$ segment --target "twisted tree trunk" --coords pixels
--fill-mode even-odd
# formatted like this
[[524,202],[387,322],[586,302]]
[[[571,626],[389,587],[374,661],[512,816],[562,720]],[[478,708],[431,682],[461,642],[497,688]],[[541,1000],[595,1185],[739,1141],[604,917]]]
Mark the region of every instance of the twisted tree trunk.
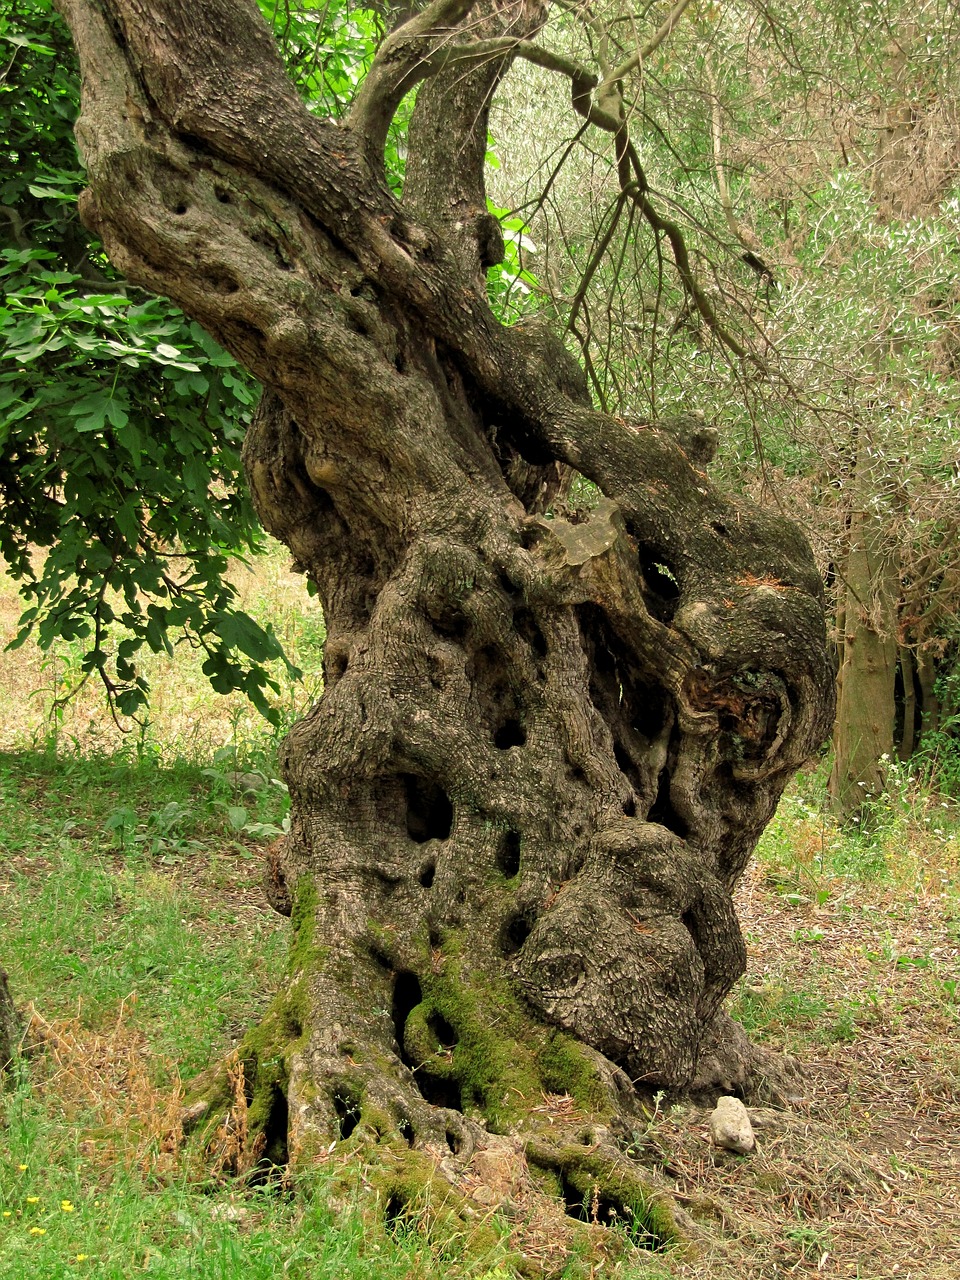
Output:
[[[172,297],[253,371],[267,388],[244,452],[258,511],[320,591],[328,630],[323,697],[285,741],[281,760],[292,798],[292,829],[271,862],[272,901],[294,917],[290,980],[267,1020],[243,1045],[252,1113],[266,1155],[306,1159],[338,1137],[374,1141],[399,1132],[415,1147],[466,1151],[486,1133],[534,1128],[542,1093],[567,1093],[609,1121],[636,1106],[637,1088],[749,1090],[757,1084],[754,1055],[721,1007],[745,960],[731,894],[788,778],[827,733],[832,708],[820,584],[809,549],[793,525],[720,495],[702,471],[709,450],[696,436],[594,412],[580,370],[557,340],[537,326],[501,327],[485,301],[484,270],[503,250],[482,192],[487,104],[510,56],[435,66],[417,101],[402,206],[382,179],[382,140],[392,112],[439,29],[441,50],[470,4],[437,3],[388,39],[345,127],[316,120],[297,101],[251,0],[62,0],[84,67],[84,111],[78,130],[90,176],[83,214],[129,278]],[[535,1],[487,9],[462,40],[533,35],[544,17]],[[572,513],[562,498],[575,471],[599,488],[596,508]]]

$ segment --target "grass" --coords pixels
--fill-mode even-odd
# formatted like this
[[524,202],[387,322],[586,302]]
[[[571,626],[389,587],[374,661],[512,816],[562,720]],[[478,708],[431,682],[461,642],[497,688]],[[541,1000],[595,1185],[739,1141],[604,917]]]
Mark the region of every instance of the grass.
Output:
[[[184,1080],[228,1051],[264,1008],[284,969],[288,924],[267,908],[260,889],[262,848],[286,819],[287,795],[274,781],[276,738],[241,705],[209,694],[189,652],[152,672],[158,694],[149,728],[119,739],[91,688],[61,715],[50,716],[51,699],[72,677],[76,655],[20,651],[0,662],[0,687],[11,713],[0,748],[0,955],[19,999],[32,1001],[35,1052],[0,1105],[0,1280],[149,1276],[181,1280],[333,1279],[514,1280],[519,1273],[513,1223],[500,1220],[501,1240],[478,1251],[470,1239],[438,1233],[417,1210],[388,1227],[357,1167],[354,1194],[334,1196],[322,1178],[260,1188],[213,1178],[180,1143],[177,1121]],[[716,1151],[707,1141],[705,1112],[660,1101],[638,1143],[638,1156],[668,1177],[698,1243],[691,1253],[635,1254],[622,1263],[570,1256],[560,1268],[566,1280],[770,1280],[788,1276],[953,1280],[960,1270],[953,1206],[960,1202],[956,1136],[960,1124],[960,810],[898,771],[889,795],[859,834],[840,831],[824,812],[822,775],[804,774],[784,801],[737,896],[750,959],[731,1006],[756,1040],[796,1055],[808,1068],[802,1099],[758,1129],[759,1150],[747,1159]],[[299,664],[318,678],[322,624],[277,555],[247,581],[248,608],[277,625]],[[17,606],[0,594],[0,622],[11,632]],[[286,699],[291,716],[310,696],[303,687]],[[261,775],[255,791],[242,790],[241,773]]]

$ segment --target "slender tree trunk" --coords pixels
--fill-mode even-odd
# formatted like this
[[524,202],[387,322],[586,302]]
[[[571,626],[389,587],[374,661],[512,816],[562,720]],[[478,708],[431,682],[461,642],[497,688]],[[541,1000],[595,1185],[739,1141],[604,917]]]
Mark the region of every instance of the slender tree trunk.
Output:
[[[487,103],[507,61],[442,70],[419,91],[402,206],[385,190],[380,156],[388,90],[415,18],[375,68],[346,128],[315,120],[296,101],[251,1],[106,0],[63,0],[84,64],[84,112],[78,129],[90,175],[83,213],[131,279],[171,296],[249,366],[267,387],[244,456],[258,511],[320,591],[327,624],[324,694],[281,750],[292,802],[291,829],[271,862],[271,900],[293,920],[290,980],[266,1021],[242,1045],[254,1129],[266,1156],[304,1160],[327,1151],[332,1137],[373,1143],[398,1132],[417,1148],[464,1153],[490,1133],[535,1133],[542,1093],[567,1093],[610,1124],[637,1109],[638,1089],[752,1091],[777,1074],[721,1009],[745,959],[731,894],[788,778],[824,737],[833,710],[820,581],[809,548],[792,524],[722,496],[703,473],[696,442],[668,429],[614,420],[592,410],[580,369],[544,327],[499,325],[485,301],[484,270],[501,250],[482,192]],[[578,522],[551,508],[576,470],[599,487],[599,505]],[[470,29],[534,33],[542,10],[515,4]],[[533,1159],[576,1167],[531,1139]]]
[[937,669],[932,646],[921,648],[918,658],[917,674],[921,692],[921,738],[938,732],[941,716],[941,707],[935,691]]
[[4,1081],[8,1069],[14,1062],[18,1052],[22,1030],[20,1019],[15,1007],[9,988],[7,974],[0,967],[0,1084]]
[[848,524],[848,548],[844,574],[845,587],[843,653],[833,739],[834,761],[829,787],[833,810],[844,820],[860,820],[865,804],[883,794],[887,762],[893,758],[897,648],[896,629],[897,579],[887,546],[886,523],[881,499],[882,485],[881,465],[866,432],[861,432],[857,454],[854,507]]
[[903,686],[903,728],[898,749],[899,759],[904,762],[910,759],[915,749],[917,732],[917,705],[915,675],[915,666],[912,650],[905,646],[899,646],[899,663]]

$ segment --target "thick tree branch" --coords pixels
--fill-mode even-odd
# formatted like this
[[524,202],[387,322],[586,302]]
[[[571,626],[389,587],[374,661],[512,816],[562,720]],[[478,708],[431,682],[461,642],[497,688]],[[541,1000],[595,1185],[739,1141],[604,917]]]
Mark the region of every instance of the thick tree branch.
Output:
[[391,33],[380,48],[357,93],[348,116],[348,124],[366,138],[371,155],[382,156],[389,126],[403,97],[418,83],[435,72],[440,64],[436,60],[441,49],[431,47],[431,40],[440,34],[450,41],[454,28],[467,17],[478,0],[434,0],[426,8]]

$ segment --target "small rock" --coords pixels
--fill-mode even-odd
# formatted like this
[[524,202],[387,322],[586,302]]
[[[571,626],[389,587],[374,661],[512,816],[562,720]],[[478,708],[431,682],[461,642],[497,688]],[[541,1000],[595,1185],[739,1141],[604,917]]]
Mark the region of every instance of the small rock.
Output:
[[214,1205],[211,1211],[211,1218],[217,1221],[224,1221],[232,1223],[244,1222],[250,1215],[249,1209],[232,1203]]
[[271,782],[260,772],[248,772],[230,771],[225,775],[227,782],[239,792],[248,793],[256,793],[266,790]]
[[712,1139],[715,1145],[740,1154],[747,1154],[755,1148],[755,1139],[749,1116],[743,1103],[737,1097],[725,1096],[718,1099],[715,1110],[710,1114],[709,1123]]
[[499,1203],[500,1198],[492,1187],[482,1184],[472,1189],[471,1196],[474,1200],[483,1205],[488,1206],[493,1206]]

